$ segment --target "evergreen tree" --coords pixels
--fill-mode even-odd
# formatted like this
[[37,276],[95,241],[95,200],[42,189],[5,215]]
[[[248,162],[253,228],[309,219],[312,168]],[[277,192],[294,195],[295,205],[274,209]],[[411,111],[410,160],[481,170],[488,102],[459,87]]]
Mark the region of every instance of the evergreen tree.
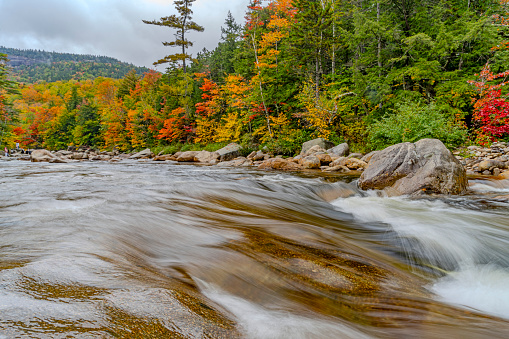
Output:
[[163,46],[177,47],[181,48],[181,53],[177,53],[169,55],[155,62],[154,65],[169,63],[182,62],[184,73],[186,73],[186,60],[192,60],[191,55],[187,54],[187,49],[193,46],[193,43],[186,38],[188,32],[193,31],[203,32],[204,28],[193,21],[191,16],[193,13],[191,9],[192,3],[197,0],[174,0],[175,7],[179,14],[160,18],[160,21],[149,21],[143,20],[144,23],[176,29],[175,40],[170,42],[163,42]]
[[328,53],[332,44],[332,11],[331,2],[324,2],[324,0],[295,0],[294,5],[297,9],[297,13],[295,17],[295,23],[291,32],[290,37],[292,44],[292,54],[294,58],[299,66],[307,66],[308,70],[314,75],[315,89],[315,94],[318,98],[320,87],[321,78],[324,73],[324,60]]
[[130,94],[130,91],[135,89],[136,85],[140,78],[136,75],[136,70],[133,69],[125,76],[120,85],[117,93],[117,97],[123,99],[125,96]]

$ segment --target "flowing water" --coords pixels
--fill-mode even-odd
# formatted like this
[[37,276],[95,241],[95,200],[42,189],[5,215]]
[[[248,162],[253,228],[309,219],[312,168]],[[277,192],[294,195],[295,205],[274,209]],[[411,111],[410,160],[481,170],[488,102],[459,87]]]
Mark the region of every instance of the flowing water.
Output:
[[471,180],[471,193],[459,197],[387,198],[376,192],[359,192],[352,177],[324,176],[318,173],[286,173],[146,162],[49,164],[14,162],[0,162],[0,338],[418,338],[508,338],[509,331],[509,182]]

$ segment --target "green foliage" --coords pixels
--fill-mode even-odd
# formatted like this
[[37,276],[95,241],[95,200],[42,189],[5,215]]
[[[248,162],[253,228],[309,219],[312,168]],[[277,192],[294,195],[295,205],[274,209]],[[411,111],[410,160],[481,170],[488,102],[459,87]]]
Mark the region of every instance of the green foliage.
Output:
[[310,132],[302,129],[300,130],[294,130],[292,134],[286,138],[281,138],[272,140],[267,143],[262,145],[262,148],[267,148],[269,152],[275,154],[279,154],[287,156],[293,156],[299,154],[301,150],[303,143],[312,139]]
[[152,152],[156,154],[158,154],[160,153],[164,155],[169,154],[174,154],[179,151],[182,148],[183,144],[182,144],[176,143],[178,144],[174,144],[163,146],[158,146],[152,149]]
[[211,152],[214,152],[228,145],[228,142],[222,142],[218,143],[211,143],[204,146],[203,150]]
[[12,60],[8,64],[13,68],[12,75],[17,81],[27,83],[34,83],[40,81],[52,82],[59,81],[68,81],[72,79],[79,80],[87,80],[94,79],[98,77],[106,77],[118,79],[122,78],[132,70],[139,74],[142,74],[149,71],[146,67],[137,67],[110,57],[50,52],[34,50],[27,50],[8,48],[0,46],[0,53],[6,53]]
[[[221,42],[211,51],[203,50],[195,60],[186,52],[192,44],[188,32],[203,30],[191,18],[193,0],[175,0],[177,14],[145,23],[171,28],[175,39],[163,45],[180,48],[177,52],[155,63],[168,62],[165,74],[150,72],[141,77],[128,67],[121,82],[103,78],[92,82],[97,75],[116,77],[123,68],[114,60],[101,57],[28,51],[19,52],[17,78],[26,81],[44,80],[49,81],[23,87],[21,96],[10,95],[7,101],[15,103],[22,113],[18,127],[12,119],[8,128],[19,127],[27,144],[63,148],[68,144],[88,144],[126,150],[153,147],[157,152],[172,153],[181,150],[216,150],[232,140],[241,143],[244,155],[263,146],[277,154],[293,155],[298,153],[303,142],[318,136],[329,138],[336,143],[347,141],[352,149],[362,151],[426,137],[437,137],[450,146],[466,141],[466,127],[474,128],[472,97],[476,94],[469,83],[488,61],[494,73],[506,71],[509,60],[509,51],[506,47],[507,28],[497,24],[493,14],[505,15],[505,8],[496,0],[385,0],[342,1],[338,0],[250,0],[244,25],[237,24],[230,12],[221,30]],[[64,83],[49,83],[57,79],[74,79]],[[202,145],[212,141],[225,141],[218,144]]]
[[180,151],[182,152],[189,151],[199,151],[203,150],[211,152],[214,152],[226,146],[229,143],[223,142],[225,143],[211,143],[206,145],[189,143],[172,143],[174,144],[164,146],[162,145],[155,147],[151,150],[156,154],[173,154]]
[[415,142],[424,138],[435,138],[441,140],[447,147],[455,147],[465,142],[467,136],[466,129],[460,125],[454,123],[452,119],[448,118],[446,112],[440,111],[435,103],[425,104],[418,102],[408,102],[397,105],[394,113],[375,123],[369,128],[369,144],[372,149],[380,150],[394,144],[404,142]]

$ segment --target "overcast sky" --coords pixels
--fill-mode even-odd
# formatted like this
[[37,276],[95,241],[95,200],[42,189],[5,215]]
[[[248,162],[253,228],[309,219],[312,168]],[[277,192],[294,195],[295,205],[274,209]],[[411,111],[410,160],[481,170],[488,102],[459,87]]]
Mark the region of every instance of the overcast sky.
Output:
[[[151,20],[177,13],[171,0],[0,0],[0,45],[7,47],[110,56],[140,66],[152,67],[152,63],[168,54],[177,53],[176,49],[162,46],[161,41],[172,41],[174,31],[165,27],[144,24],[142,20]],[[213,49],[220,40],[220,27],[223,26],[229,9],[239,23],[243,23],[245,13],[249,0],[198,0],[193,3],[194,21],[205,27],[205,32],[189,35],[195,44],[192,50],[194,54],[204,48]]]

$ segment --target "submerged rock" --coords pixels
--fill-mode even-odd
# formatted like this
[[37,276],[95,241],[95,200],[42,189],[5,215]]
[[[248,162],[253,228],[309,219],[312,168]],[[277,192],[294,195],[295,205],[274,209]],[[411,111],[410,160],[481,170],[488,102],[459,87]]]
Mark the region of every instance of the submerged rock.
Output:
[[461,164],[443,144],[439,139],[423,139],[413,144],[408,142],[394,145],[374,154],[370,160],[368,166],[359,179],[359,187],[364,190],[371,189],[383,189],[390,188],[391,195],[423,193],[458,194],[464,192],[467,187],[467,180],[465,170]]

